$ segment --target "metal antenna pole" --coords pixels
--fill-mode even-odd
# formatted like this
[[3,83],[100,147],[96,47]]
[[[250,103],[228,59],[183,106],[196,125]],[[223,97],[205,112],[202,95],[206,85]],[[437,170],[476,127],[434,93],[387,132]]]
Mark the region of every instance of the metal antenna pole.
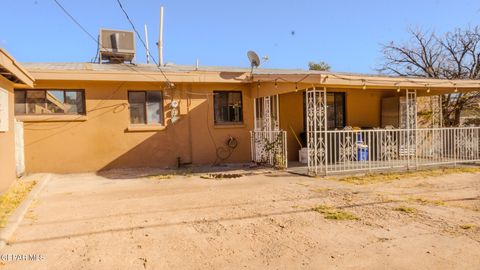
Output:
[[160,8],[160,19],[159,38],[158,47],[159,61],[159,66],[163,66],[163,24],[164,8],[162,5]]
[[98,35],[97,38],[97,51],[99,59],[99,64],[102,64],[102,55],[100,51],[100,43],[101,45],[100,41],[101,43],[100,39],[100,35]]
[[150,61],[149,41],[148,40],[148,31],[146,23],[144,26],[145,35],[146,49],[146,61],[148,65]]

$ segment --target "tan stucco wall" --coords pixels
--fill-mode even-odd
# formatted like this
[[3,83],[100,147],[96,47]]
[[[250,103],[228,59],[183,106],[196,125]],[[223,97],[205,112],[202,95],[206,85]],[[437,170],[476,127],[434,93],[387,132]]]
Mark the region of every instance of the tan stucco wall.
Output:
[[14,125],[13,123],[14,119],[13,92],[12,83],[4,78],[5,77],[0,76],[0,88],[6,90],[9,94],[9,128],[8,132],[0,132],[0,193],[4,191],[14,182],[16,178],[15,157],[14,129]]
[[[177,84],[177,89],[164,92],[165,129],[158,131],[127,131],[129,124],[128,90],[159,90],[161,85],[157,83],[85,82],[67,82],[37,81],[36,88],[85,89],[87,117],[81,121],[35,122],[25,122],[25,138],[26,172],[53,172],[62,173],[94,171],[112,168],[147,167],[175,167],[179,156],[182,162],[191,162],[197,164],[209,164],[216,161],[216,148],[224,145],[230,135],[238,139],[238,146],[225,162],[249,162],[251,158],[250,153],[250,137],[249,132],[252,128],[252,110],[253,102],[246,88],[241,84]],[[213,118],[213,98],[212,94],[214,90],[243,90],[243,125],[232,127],[215,126]],[[170,123],[170,103],[172,98],[180,101],[181,120],[174,124]]]
[[287,135],[287,148],[288,160],[293,160],[298,161],[298,151],[300,148],[291,129],[292,128],[301,142],[300,133],[304,132],[303,115],[304,115],[303,108],[303,92],[299,91],[290,93],[279,95],[279,104],[280,128],[286,131]]
[[387,92],[379,90],[366,90],[355,89],[351,90],[346,90],[346,120],[347,126],[358,127],[380,127],[381,122],[381,98],[387,94]]
[[[25,140],[26,168],[27,172],[54,172],[63,173],[93,171],[114,168],[145,167],[175,167],[180,156],[181,162],[199,164],[211,164],[215,162],[218,147],[224,146],[230,135],[239,141],[238,146],[224,163],[247,162],[251,160],[249,131],[253,129],[253,96],[257,95],[256,87],[248,84],[234,83],[178,83],[176,89],[164,92],[165,129],[160,131],[128,131],[129,123],[128,90],[159,90],[162,84],[154,83],[126,82],[37,81],[35,88],[85,89],[87,117],[81,121],[25,122]],[[356,127],[376,127],[380,126],[382,96],[393,95],[391,90],[366,89],[327,89],[328,93],[337,91],[346,93],[346,125]],[[287,131],[288,160],[298,160],[298,152],[300,148],[291,131],[290,125],[298,136],[303,130],[303,98],[302,91],[280,94],[280,127]],[[244,124],[239,126],[214,126],[213,95],[214,90],[243,90],[243,114]],[[172,99],[180,100],[181,119],[175,125],[170,122],[170,103]]]

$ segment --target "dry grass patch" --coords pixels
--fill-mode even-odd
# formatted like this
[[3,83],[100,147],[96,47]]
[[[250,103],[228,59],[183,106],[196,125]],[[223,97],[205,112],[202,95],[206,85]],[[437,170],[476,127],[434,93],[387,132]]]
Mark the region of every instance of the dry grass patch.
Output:
[[171,170],[155,174],[152,174],[144,176],[145,178],[153,180],[164,180],[171,179],[178,176],[185,177],[190,177],[194,175],[192,170],[186,169],[188,170],[179,169],[177,170]]
[[393,209],[396,211],[398,211],[403,212],[409,214],[415,214],[417,213],[417,209],[416,209],[412,207],[402,206],[400,206]]
[[402,179],[423,177],[430,177],[441,176],[446,174],[461,173],[476,173],[480,172],[480,167],[461,167],[459,168],[444,168],[423,170],[415,171],[397,172],[375,173],[369,173],[364,175],[360,175],[340,177],[336,178],[336,180],[353,184],[361,185],[384,182],[389,182]]
[[359,220],[359,218],[353,214],[345,211],[339,210],[333,207],[325,205],[319,205],[311,209],[314,211],[323,214],[326,219],[341,220]]
[[362,185],[367,184],[378,182],[390,182],[394,180],[398,180],[402,178],[401,177],[402,173],[369,173],[364,175],[350,176],[342,177],[338,179],[340,181],[358,185]]
[[37,181],[26,182],[22,181],[18,181],[11,186],[10,189],[0,196],[0,228],[3,228],[6,224],[9,216],[22,202],[35,185]]
[[463,224],[459,226],[460,228],[466,230],[472,229],[476,226],[473,224]]
[[147,179],[156,180],[164,180],[171,179],[172,177],[172,175],[152,175],[147,177],[149,178]]
[[234,173],[208,173],[210,174],[201,175],[200,177],[204,179],[228,179],[239,178],[243,176],[242,174]]
[[433,205],[441,206],[445,206],[447,204],[444,201],[440,200],[431,200],[419,197],[412,197],[408,200],[411,201],[426,205],[426,204]]

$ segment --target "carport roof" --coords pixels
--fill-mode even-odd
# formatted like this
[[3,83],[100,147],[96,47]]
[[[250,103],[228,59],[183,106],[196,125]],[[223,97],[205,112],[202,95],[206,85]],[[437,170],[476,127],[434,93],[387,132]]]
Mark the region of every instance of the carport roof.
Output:
[[34,78],[4,49],[0,48],[0,76],[4,77],[8,80],[15,84],[22,84],[31,87],[33,87]]

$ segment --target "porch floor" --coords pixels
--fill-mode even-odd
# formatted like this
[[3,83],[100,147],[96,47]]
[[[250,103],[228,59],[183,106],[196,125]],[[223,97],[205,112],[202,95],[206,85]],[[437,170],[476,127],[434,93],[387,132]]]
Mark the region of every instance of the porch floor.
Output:
[[[447,159],[433,163],[431,159],[418,159],[416,162],[417,166],[415,166],[415,161],[400,160],[384,161],[361,161],[331,164],[328,165],[328,174],[350,174],[380,171],[405,171],[409,170],[433,168],[443,167],[466,166],[474,165],[479,166],[480,162],[459,162],[458,159],[455,165],[455,159]],[[308,176],[308,165],[297,161],[289,161],[287,171],[289,173]],[[319,171],[318,175],[322,176],[321,167],[319,166]]]

